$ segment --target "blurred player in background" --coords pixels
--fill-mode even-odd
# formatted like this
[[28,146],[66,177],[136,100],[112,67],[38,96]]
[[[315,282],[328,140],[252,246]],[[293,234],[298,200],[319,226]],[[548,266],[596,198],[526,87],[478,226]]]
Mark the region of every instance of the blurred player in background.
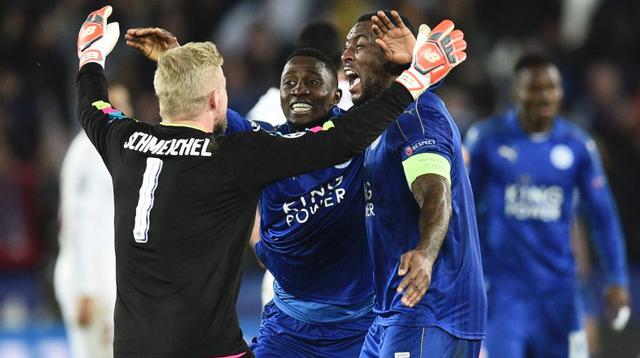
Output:
[[[375,312],[377,316],[366,337],[360,357],[477,357],[485,334],[486,300],[471,187],[464,165],[459,131],[441,99],[429,91],[421,95],[366,151],[364,162],[364,182],[366,224],[374,268]],[[386,59],[412,55],[384,45],[384,41],[376,40],[376,35],[381,38],[413,39],[411,32],[397,13],[378,12],[372,23],[372,13],[360,17],[347,36],[345,50],[342,55],[345,73],[350,80],[352,99],[355,106],[360,106],[373,98],[394,81],[401,71]],[[433,81],[453,63],[460,63],[466,58],[464,37],[459,30],[453,31],[453,22],[445,20],[432,31],[429,39],[443,44],[447,57],[438,59],[435,45],[425,59],[441,63],[438,69],[430,73]],[[421,28],[418,38],[428,36],[428,29]]]
[[[342,92],[342,96],[337,106],[344,110],[348,110],[352,105],[350,93],[348,91],[348,83],[341,68],[340,61],[340,54],[342,50],[342,42],[337,29],[331,23],[319,21],[306,25],[302,30],[294,44],[295,48],[314,48],[322,52],[328,56],[338,70],[338,86]],[[274,87],[270,87],[265,94],[261,96],[256,104],[247,114],[247,120],[256,120],[269,123],[274,126],[286,123],[286,118],[280,107],[280,90]]]
[[561,74],[555,64],[548,57],[532,54],[521,58],[515,66],[513,87],[516,104],[516,109],[470,128],[466,140],[470,155],[470,174],[476,199],[484,267],[488,285],[489,309],[488,333],[486,345],[489,357],[587,357],[586,339],[579,317],[581,306],[576,294],[576,264],[571,250],[570,227],[574,213],[576,189],[591,230],[592,238],[598,248],[608,284],[604,292],[607,315],[618,326],[625,323],[629,313],[628,277],[624,244],[615,206],[612,200],[594,141],[575,125],[558,115],[563,95]]
[[[60,174],[61,192],[59,250],[54,276],[54,288],[66,327],[72,358],[113,357],[113,317],[116,295],[114,238],[113,217],[114,213],[112,181],[102,159],[83,130],[73,140],[65,156]],[[113,102],[128,113],[132,113],[128,91],[124,86],[115,85],[110,88],[109,95]]]
[[227,97],[221,57],[212,43],[195,43],[169,50],[159,57],[154,83],[163,122],[154,127],[130,119],[108,103],[104,73],[105,59],[118,40],[118,23],[106,24],[112,8],[107,6],[90,14],[80,30],[78,41],[79,73],[77,79],[80,122],[101,155],[113,179],[115,199],[117,288],[114,349],[116,356],[147,355],[160,356],[251,356],[242,337],[234,307],[239,289],[242,258],[249,236],[260,192],[267,184],[291,176],[344,162],[365,149],[406,107],[429,87],[431,79],[427,73],[438,65],[425,60],[427,53],[426,38],[418,39],[412,64],[380,97],[311,131],[283,135],[265,132],[255,123],[254,130],[227,136],[223,135],[227,120]]

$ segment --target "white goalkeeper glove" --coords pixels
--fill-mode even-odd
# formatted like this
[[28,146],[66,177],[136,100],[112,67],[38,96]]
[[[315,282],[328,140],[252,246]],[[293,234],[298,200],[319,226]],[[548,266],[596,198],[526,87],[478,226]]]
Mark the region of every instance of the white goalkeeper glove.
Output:
[[104,69],[105,61],[107,56],[115,46],[120,34],[119,25],[116,21],[107,25],[107,19],[112,13],[112,6],[106,6],[89,14],[82,26],[79,32],[77,42],[77,52],[79,60],[79,68],[88,63],[93,62],[100,64]]
[[405,70],[396,80],[411,92],[414,99],[416,99],[433,84],[443,79],[449,72],[454,67],[458,65],[466,59],[466,54],[464,51],[467,46],[463,32],[459,30],[454,30],[454,23],[450,20],[444,20],[432,31],[424,24],[420,26],[413,53],[413,59],[409,69]]

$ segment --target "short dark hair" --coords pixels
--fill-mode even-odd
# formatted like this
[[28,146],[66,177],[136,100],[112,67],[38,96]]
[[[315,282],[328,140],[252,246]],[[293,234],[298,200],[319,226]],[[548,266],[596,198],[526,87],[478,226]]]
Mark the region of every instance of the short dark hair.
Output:
[[[402,65],[395,64],[391,63],[387,63],[385,66],[385,71],[388,73],[396,76],[401,74],[402,72],[410,67],[410,64]],[[414,27],[410,20],[403,15],[399,13],[399,15],[402,20],[407,28],[416,36],[416,32]],[[356,23],[371,21],[371,17],[378,14],[376,12],[372,12],[361,15],[358,19]],[[391,10],[382,10],[389,19],[393,22],[393,18],[391,14]]]
[[303,28],[296,41],[295,46],[297,48],[314,48],[326,54],[333,62],[335,67],[339,68],[341,64],[340,56],[342,51],[343,43],[337,28],[330,23],[325,21],[317,21],[308,24]]
[[528,53],[519,58],[514,67],[513,73],[516,75],[520,73],[526,69],[543,67],[552,66],[556,66],[555,62],[553,61],[551,57],[543,53]]
[[[413,25],[410,20],[403,15],[399,14],[400,17],[404,23],[407,28],[415,35],[416,35],[415,27]],[[357,20],[357,22],[362,22],[371,21],[371,17],[378,14],[376,13],[378,12],[370,12],[372,13],[367,13],[360,16]],[[391,10],[382,10],[389,19],[393,22],[393,18],[391,14]]]
[[307,48],[302,48],[296,49],[287,57],[286,62],[287,64],[292,58],[301,56],[310,57],[314,58],[321,62],[325,64],[327,68],[330,72],[337,86],[337,79],[338,75],[337,73],[337,69],[335,65],[326,54],[319,50],[318,49],[306,47]]

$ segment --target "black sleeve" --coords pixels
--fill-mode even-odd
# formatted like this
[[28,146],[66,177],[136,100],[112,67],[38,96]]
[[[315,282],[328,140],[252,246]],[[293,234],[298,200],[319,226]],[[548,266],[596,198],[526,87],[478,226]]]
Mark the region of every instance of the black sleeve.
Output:
[[333,126],[325,124],[325,130],[317,132],[298,132],[283,136],[262,131],[240,133],[227,138],[223,147],[233,151],[229,154],[233,159],[233,166],[239,185],[254,190],[259,190],[267,184],[284,178],[308,172],[344,162],[361,152],[379,136],[402,112],[413,100],[409,92],[400,84],[394,82],[392,86],[364,105],[350,110],[343,116],[330,122]]
[[89,138],[104,159],[108,150],[117,148],[126,134],[127,130],[134,122],[109,104],[107,83],[101,66],[95,63],[90,63],[83,66],[80,70],[76,78],[78,114],[79,121]]

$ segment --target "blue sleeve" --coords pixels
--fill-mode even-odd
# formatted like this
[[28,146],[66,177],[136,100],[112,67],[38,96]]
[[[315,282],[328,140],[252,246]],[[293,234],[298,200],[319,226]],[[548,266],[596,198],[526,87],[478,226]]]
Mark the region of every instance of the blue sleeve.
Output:
[[434,153],[443,156],[451,164],[455,155],[452,130],[448,118],[449,114],[444,109],[428,106],[416,106],[409,113],[405,112],[398,120],[395,124],[399,136],[398,141],[398,148],[401,152],[401,158],[403,161],[414,155],[422,153]]
[[612,198],[596,147],[595,142],[588,137],[583,144],[583,157],[579,169],[578,177],[580,194],[583,201],[582,206],[590,227],[591,237],[597,249],[602,266],[606,274],[607,283],[628,286],[628,276],[626,256],[623,236],[615,204]]
[[244,132],[259,130],[260,128],[264,129],[268,131],[272,131],[273,127],[269,124],[265,122],[254,121],[250,121],[246,119],[236,112],[228,108],[227,113],[227,127],[225,131],[225,135],[229,135],[237,133]]

